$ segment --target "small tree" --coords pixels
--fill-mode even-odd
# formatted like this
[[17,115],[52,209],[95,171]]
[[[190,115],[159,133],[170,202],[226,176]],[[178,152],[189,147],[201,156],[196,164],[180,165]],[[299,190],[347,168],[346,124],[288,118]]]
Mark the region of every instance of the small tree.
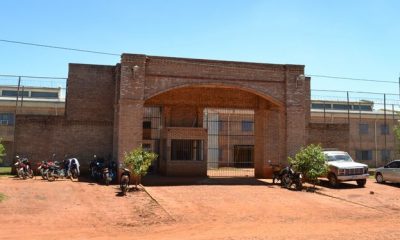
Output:
[[396,140],[397,146],[397,152],[400,153],[400,124],[398,121],[397,124],[393,127],[393,131],[397,141]]
[[145,151],[142,147],[139,147],[127,153],[125,151],[124,165],[125,163],[126,167],[130,169],[134,177],[135,181],[135,186],[137,189],[137,185],[141,183],[141,177],[146,175],[151,164],[153,160],[155,160],[158,156],[156,153],[152,152]]
[[0,139],[0,163],[4,162],[3,161],[3,158],[6,154],[6,150],[3,144],[2,143],[2,139]]
[[325,161],[325,157],[322,149],[320,145],[311,144],[305,148],[303,148],[296,154],[294,158],[289,158],[289,163],[292,164],[295,169],[300,172],[303,173],[307,181],[310,181],[314,186],[318,181],[318,177],[319,177],[327,173],[328,167]]

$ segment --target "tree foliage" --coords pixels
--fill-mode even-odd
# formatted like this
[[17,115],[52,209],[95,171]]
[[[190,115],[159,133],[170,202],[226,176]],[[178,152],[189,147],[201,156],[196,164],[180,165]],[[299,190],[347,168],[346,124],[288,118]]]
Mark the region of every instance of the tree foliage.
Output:
[[304,175],[306,179],[314,184],[318,181],[318,177],[319,177],[327,173],[328,167],[325,161],[325,157],[322,149],[320,145],[312,144],[302,149],[295,155],[294,159],[289,157],[289,162],[296,170],[300,172]]
[[398,123],[393,127],[393,131],[397,141],[396,140],[397,146],[397,150],[400,154],[400,123]]
[[4,162],[3,161],[3,158],[6,154],[6,150],[3,144],[2,143],[2,139],[0,139],[0,163]]
[[151,164],[153,160],[155,160],[158,156],[156,153],[152,152],[145,151],[142,147],[139,147],[127,153],[125,152],[124,162],[125,166],[131,170],[134,175],[138,176],[142,176],[146,175]]

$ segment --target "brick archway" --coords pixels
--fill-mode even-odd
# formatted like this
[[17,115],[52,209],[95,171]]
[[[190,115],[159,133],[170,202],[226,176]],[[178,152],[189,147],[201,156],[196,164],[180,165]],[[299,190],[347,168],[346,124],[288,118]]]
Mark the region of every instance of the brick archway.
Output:
[[[256,144],[264,147],[256,147],[255,152],[256,163],[263,167],[257,167],[256,176],[264,176],[263,166],[269,161],[285,161],[287,156],[293,155],[299,148],[305,145],[309,113],[309,80],[301,77],[304,72],[304,66],[296,65],[281,65],[204,60],[160,57],[128,54],[123,54],[121,62],[117,72],[117,96],[114,132],[114,146],[115,154],[119,159],[123,158],[123,153],[143,143],[143,110],[146,105],[155,104],[154,100],[158,97],[191,89],[192,93],[199,90],[207,89],[207,94],[217,96],[219,91],[235,95],[245,93],[246,97],[258,100],[250,107],[255,110]],[[219,98],[223,102],[228,100],[231,104],[235,101],[238,105],[246,103],[238,98]],[[199,96],[198,102],[205,104],[212,105],[203,95],[204,91]],[[176,101],[180,101],[187,105],[187,100],[178,96]],[[279,140],[272,139],[278,134]],[[263,136],[272,136],[267,139]]]

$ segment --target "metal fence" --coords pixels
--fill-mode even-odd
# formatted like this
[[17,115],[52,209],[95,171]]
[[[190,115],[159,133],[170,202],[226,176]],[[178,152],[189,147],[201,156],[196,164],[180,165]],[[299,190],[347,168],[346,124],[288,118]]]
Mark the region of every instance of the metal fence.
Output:
[[67,78],[61,78],[35,77],[25,76],[0,75],[0,113],[13,112],[14,114],[57,115],[64,115],[66,92],[66,88]]
[[391,160],[399,157],[399,144],[394,131],[395,128],[398,124],[400,108],[400,99],[398,94],[391,94],[367,92],[345,91],[317,90],[311,90],[311,123],[327,123],[334,124],[341,123],[348,124],[349,128],[349,151],[352,156],[359,161],[366,163],[372,167],[376,167],[381,166]]
[[204,110],[204,125],[208,131],[208,158],[207,160],[208,176],[217,177],[254,177],[254,110],[228,109],[215,109],[209,108]]

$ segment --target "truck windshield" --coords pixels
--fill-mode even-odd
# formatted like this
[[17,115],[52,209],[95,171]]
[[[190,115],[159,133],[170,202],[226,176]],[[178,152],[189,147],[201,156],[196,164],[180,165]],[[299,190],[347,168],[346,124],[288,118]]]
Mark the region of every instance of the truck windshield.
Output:
[[326,155],[327,159],[327,161],[353,161],[351,157],[347,154],[328,154],[330,155]]

